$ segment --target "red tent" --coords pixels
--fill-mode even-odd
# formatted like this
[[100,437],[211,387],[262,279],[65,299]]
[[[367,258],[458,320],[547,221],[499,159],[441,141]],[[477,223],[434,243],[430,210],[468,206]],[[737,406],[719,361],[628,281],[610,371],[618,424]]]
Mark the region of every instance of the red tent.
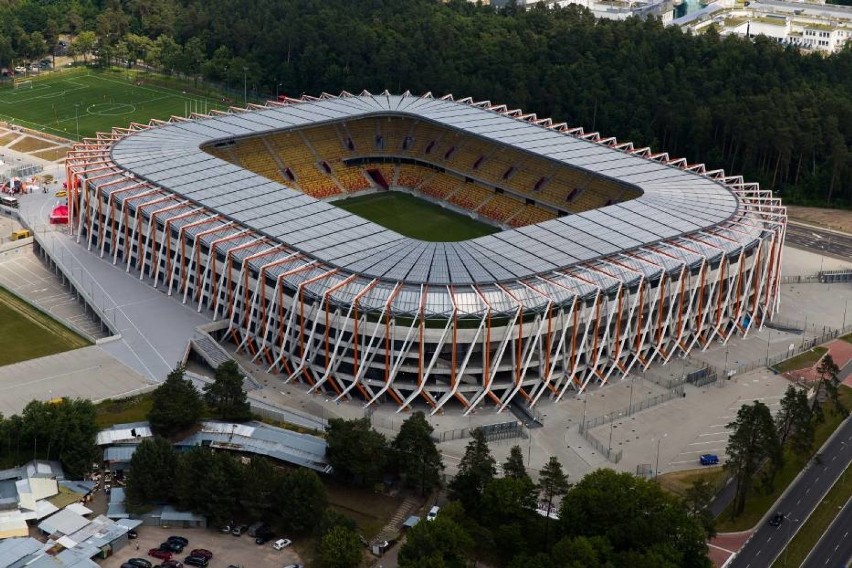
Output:
[[68,218],[68,209],[67,205],[57,205],[53,210],[49,218],[49,222],[52,224],[67,224],[69,219]]

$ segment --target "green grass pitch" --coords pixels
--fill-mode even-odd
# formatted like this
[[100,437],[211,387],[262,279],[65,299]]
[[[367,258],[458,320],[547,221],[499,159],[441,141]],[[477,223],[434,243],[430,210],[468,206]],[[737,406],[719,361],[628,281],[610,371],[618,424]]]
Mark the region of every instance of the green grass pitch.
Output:
[[0,367],[15,363],[87,346],[89,342],[61,324],[23,302],[11,294],[0,288],[0,350]]
[[108,132],[113,126],[126,127],[132,122],[146,123],[153,118],[165,120],[174,115],[184,116],[189,112],[226,108],[219,98],[209,98],[184,93],[180,90],[146,84],[145,76],[125,71],[98,71],[87,69],[76,69],[31,78],[31,87],[18,78],[18,89],[9,85],[0,89],[0,119],[19,125],[70,139],[76,138],[79,129],[79,137],[93,136],[98,132]]
[[440,242],[461,241],[498,232],[499,228],[486,224],[406,193],[398,192],[383,192],[337,201],[332,204],[401,234],[409,237],[426,241]]

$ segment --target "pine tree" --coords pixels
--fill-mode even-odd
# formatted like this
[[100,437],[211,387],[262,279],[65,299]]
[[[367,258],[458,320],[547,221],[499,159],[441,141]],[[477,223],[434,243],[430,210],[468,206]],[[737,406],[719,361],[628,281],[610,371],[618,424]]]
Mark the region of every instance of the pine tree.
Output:
[[518,479],[529,479],[529,476],[524,465],[523,455],[520,446],[516,445],[510,449],[510,453],[506,461],[502,464],[503,476]]
[[443,461],[434,441],[431,436],[433,429],[428,423],[423,412],[414,412],[402,425],[392,445],[400,471],[407,486],[418,489],[422,497],[429,491],[440,486],[441,481],[440,476],[444,468]]
[[148,414],[148,419],[154,433],[164,437],[170,437],[197,424],[201,418],[203,408],[203,404],[200,394],[191,381],[184,379],[184,368],[179,367],[170,373],[164,382],[152,393],[153,405]]
[[483,431],[478,428],[471,432],[472,439],[468,444],[464,455],[460,463],[458,473],[449,485],[450,499],[460,501],[466,511],[477,517],[480,507],[481,499],[486,487],[496,474],[496,462],[490,452]]

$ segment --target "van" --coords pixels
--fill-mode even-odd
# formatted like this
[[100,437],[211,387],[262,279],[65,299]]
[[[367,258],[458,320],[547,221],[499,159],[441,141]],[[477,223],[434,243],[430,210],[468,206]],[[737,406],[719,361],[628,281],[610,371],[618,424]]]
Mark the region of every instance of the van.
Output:
[[249,536],[254,538],[260,536],[264,531],[266,525],[262,522],[259,521],[249,526],[248,531]]
[[0,205],[12,208],[18,208],[19,204],[18,199],[12,196],[2,195],[0,198]]
[[438,506],[432,506],[426,517],[427,522],[428,521],[433,521],[437,517],[439,510],[440,512],[440,507]]

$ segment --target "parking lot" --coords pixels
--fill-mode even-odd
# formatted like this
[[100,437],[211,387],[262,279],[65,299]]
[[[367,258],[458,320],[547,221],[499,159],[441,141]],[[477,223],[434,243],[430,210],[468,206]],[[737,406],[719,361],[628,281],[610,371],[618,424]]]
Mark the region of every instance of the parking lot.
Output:
[[162,561],[146,555],[150,548],[156,548],[171,535],[181,535],[190,541],[183,553],[174,555],[174,559],[182,561],[192,549],[201,548],[210,550],[214,555],[207,568],[226,568],[230,565],[240,566],[244,568],[257,568],[261,567],[280,568],[289,564],[302,562],[292,547],[279,551],[273,550],[272,541],[264,545],[256,545],[254,539],[247,534],[238,537],[222,533],[214,529],[186,529],[140,526],[137,530],[140,538],[130,541],[129,545],[118,551],[114,556],[99,562],[106,568],[120,568],[122,563],[133,557],[146,558],[155,566]]

